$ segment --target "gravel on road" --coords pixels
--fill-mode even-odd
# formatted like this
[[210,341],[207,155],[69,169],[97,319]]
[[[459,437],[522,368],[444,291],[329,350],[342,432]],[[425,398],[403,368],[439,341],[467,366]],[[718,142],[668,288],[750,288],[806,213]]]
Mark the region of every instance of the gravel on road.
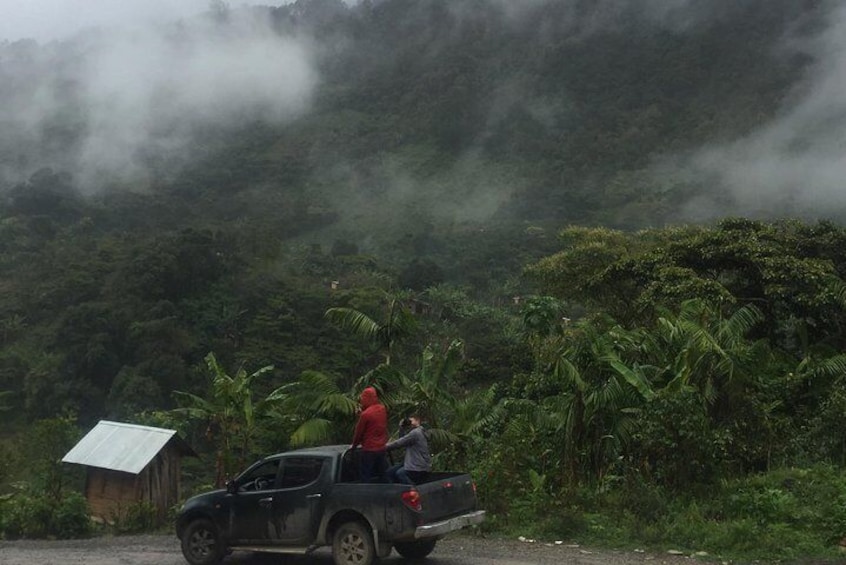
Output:
[[[695,561],[691,556],[633,551],[621,551],[589,549],[567,542],[560,543],[536,541],[532,542],[470,535],[455,535],[442,540],[425,563],[429,565],[558,565],[679,565]],[[179,542],[174,535],[134,535],[130,536],[108,536],[77,540],[34,540],[0,541],[0,565],[186,565],[180,551]],[[333,565],[329,548],[323,548],[308,556],[293,556],[236,552],[224,559],[224,565]],[[379,561],[386,565],[399,565],[406,562],[394,552],[389,558]]]

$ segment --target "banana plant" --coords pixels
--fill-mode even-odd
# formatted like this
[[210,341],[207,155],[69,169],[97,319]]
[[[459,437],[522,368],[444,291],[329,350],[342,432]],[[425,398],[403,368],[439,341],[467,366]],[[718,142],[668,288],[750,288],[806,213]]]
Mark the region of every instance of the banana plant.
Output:
[[[270,412],[271,418],[286,424],[286,428],[294,428],[289,439],[292,445],[297,446],[316,445],[322,443],[350,441],[352,431],[352,424],[358,405],[354,393],[341,390],[332,376],[316,371],[304,371],[297,381],[283,385],[269,394],[267,400],[274,405]],[[343,438],[338,435],[342,432],[346,434]]]
[[207,398],[181,391],[174,391],[174,396],[181,407],[171,411],[176,415],[194,421],[198,421],[206,424],[206,438],[217,447],[216,458],[216,485],[221,486],[226,478],[243,466],[252,453],[257,431],[257,417],[266,412],[272,401],[265,399],[254,403],[252,386],[255,380],[273,370],[273,365],[265,366],[249,374],[242,366],[233,375],[229,375],[220,364],[213,353],[209,353],[205,358],[208,373],[211,380]]

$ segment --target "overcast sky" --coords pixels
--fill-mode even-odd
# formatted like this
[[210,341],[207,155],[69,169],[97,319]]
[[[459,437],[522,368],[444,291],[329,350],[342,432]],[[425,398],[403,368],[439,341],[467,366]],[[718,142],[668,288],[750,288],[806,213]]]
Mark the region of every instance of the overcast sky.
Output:
[[[32,38],[42,41],[61,39],[81,29],[92,26],[137,23],[152,20],[171,20],[175,18],[192,15],[207,10],[210,4],[208,0],[0,0],[0,39],[13,40]],[[229,0],[228,4],[233,8],[247,4],[270,5],[287,4],[289,0]]]

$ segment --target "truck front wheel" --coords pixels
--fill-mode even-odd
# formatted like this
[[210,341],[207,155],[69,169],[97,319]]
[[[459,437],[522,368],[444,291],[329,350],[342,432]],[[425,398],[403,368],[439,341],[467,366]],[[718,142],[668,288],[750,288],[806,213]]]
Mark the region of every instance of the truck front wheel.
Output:
[[214,524],[209,519],[196,519],[188,525],[182,535],[181,544],[182,553],[190,565],[212,565],[221,561],[227,551]]
[[375,559],[375,548],[372,536],[368,528],[360,522],[354,521],[342,524],[335,532],[333,539],[333,557],[336,565],[371,565]]
[[433,539],[425,540],[410,542],[395,542],[394,547],[400,555],[408,559],[422,559],[428,556],[435,548],[437,540]]

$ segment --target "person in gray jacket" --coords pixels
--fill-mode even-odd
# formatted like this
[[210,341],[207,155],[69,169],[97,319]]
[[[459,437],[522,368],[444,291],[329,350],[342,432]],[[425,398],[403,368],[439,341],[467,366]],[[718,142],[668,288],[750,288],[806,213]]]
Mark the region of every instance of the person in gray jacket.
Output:
[[400,429],[400,437],[386,445],[386,450],[390,451],[401,448],[405,448],[404,462],[393,466],[387,472],[387,477],[393,482],[408,484],[419,484],[427,481],[431,468],[431,455],[424,429],[421,425],[421,420],[418,414],[414,414],[402,422]]

